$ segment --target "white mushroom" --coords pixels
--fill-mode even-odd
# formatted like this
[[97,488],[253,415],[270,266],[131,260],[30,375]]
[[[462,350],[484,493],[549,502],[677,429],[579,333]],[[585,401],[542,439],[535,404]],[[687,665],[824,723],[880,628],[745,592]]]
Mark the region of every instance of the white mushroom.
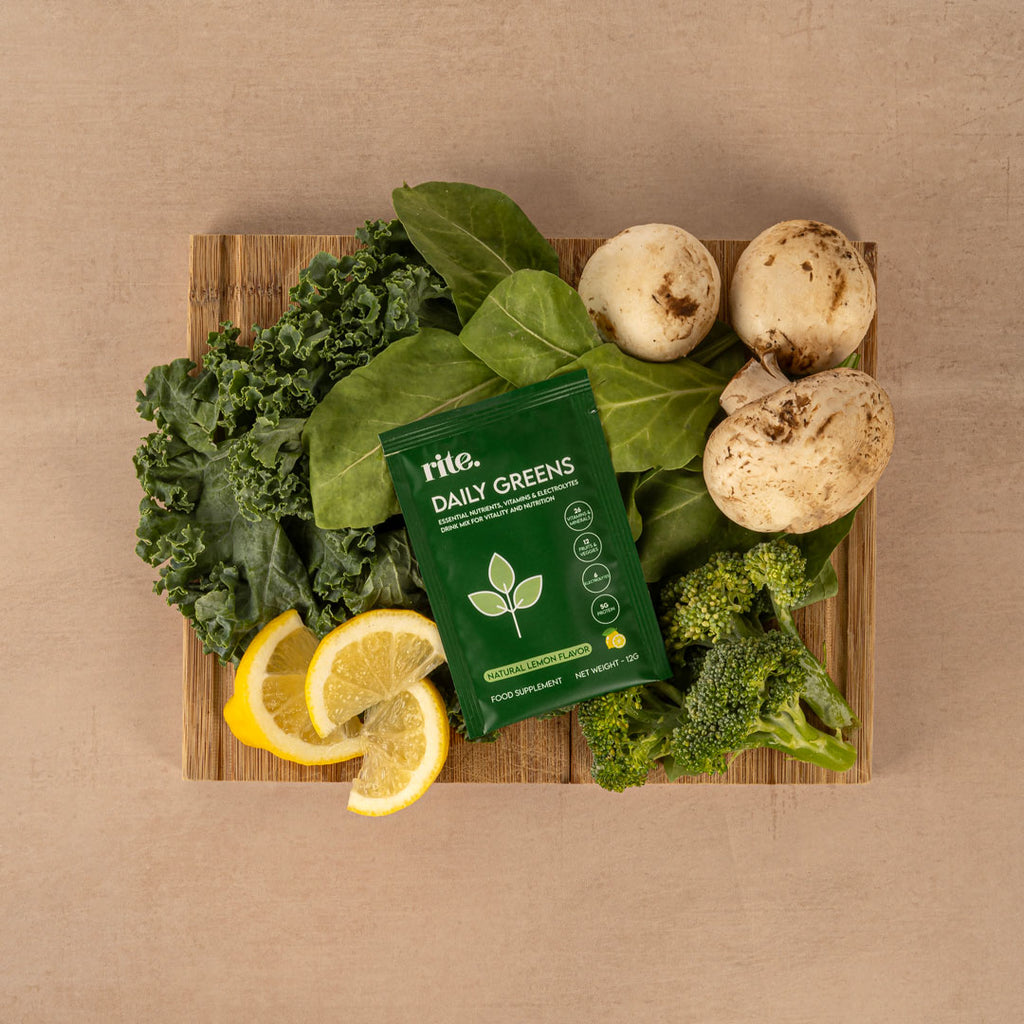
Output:
[[732,327],[747,346],[760,355],[775,352],[780,366],[790,374],[806,374],[837,366],[859,346],[869,328],[876,309],[876,292],[873,277],[862,256],[838,229],[814,220],[791,220],[776,224],[759,234],[739,256],[728,291]]
[[894,413],[887,394],[870,375],[843,367],[818,373],[782,386],[741,406],[716,427],[707,441],[703,462],[704,478],[713,501],[728,518],[751,530],[768,533],[778,532],[805,533],[837,520],[857,506],[873,489],[891,456],[894,440]]
[[708,334],[718,314],[721,286],[719,270],[708,249],[685,229],[665,224],[648,224],[630,227],[602,244],[591,256],[581,274],[578,290],[600,334],[630,355],[649,361],[671,361],[690,352]]

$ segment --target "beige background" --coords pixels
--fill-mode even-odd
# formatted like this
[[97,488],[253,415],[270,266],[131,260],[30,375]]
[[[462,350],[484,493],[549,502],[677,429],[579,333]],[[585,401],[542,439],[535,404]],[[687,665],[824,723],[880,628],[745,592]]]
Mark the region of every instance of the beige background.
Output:
[[[1021,240],[1024,234],[1024,19],[1013,2],[521,2],[64,2],[9,0],[0,9],[0,301],[3,691],[0,1021],[579,1021],[998,1022],[1021,1020],[1021,828],[1022,497]],[[388,210],[391,187],[433,178],[465,179],[509,191],[548,235],[605,234],[650,219],[676,222],[705,237],[747,237],[785,216],[815,216],[880,245],[880,375],[899,409],[899,449],[880,487],[875,781],[860,789],[654,787],[617,796],[589,787],[438,786],[408,812],[375,823],[346,814],[346,785],[188,784],[180,781],[180,617],[150,592],[151,571],[132,554],[138,492],[129,458],[142,432],[133,396],[149,367],[183,353],[189,232],[343,232]]]

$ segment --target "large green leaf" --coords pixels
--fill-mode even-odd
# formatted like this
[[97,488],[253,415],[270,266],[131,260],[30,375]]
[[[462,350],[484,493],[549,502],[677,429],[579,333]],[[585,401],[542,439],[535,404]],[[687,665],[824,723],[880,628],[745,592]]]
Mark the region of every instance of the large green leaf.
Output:
[[766,535],[743,529],[729,520],[720,512],[708,493],[702,475],[681,470],[654,472],[641,478],[634,492],[635,505],[643,524],[637,545],[645,577],[651,583],[671,574],[688,571],[704,563],[715,550],[744,550],[765,539]]
[[830,560],[834,550],[849,534],[860,505],[835,522],[805,534],[787,534],[786,538],[800,549],[805,556],[807,577],[815,581],[811,591],[798,607],[806,606],[831,597],[838,593],[838,578]]
[[680,470],[668,471],[660,470],[637,476],[630,493],[623,491],[628,511],[640,518],[641,528],[637,544],[646,580],[653,582],[672,574],[689,571],[706,561],[715,551],[744,551],[773,537],[782,536],[801,549],[807,561],[807,575],[815,583],[803,605],[833,597],[838,591],[838,580],[829,559],[834,549],[847,536],[857,510],[834,523],[807,534],[765,534],[745,529],[727,518],[716,506],[708,493],[702,474]]
[[545,379],[602,342],[577,291],[553,274],[544,271],[520,270],[500,281],[486,297],[459,335],[463,345],[500,375],[518,387]]
[[558,274],[558,255],[515,202],[501,192],[464,183],[428,182],[414,187],[404,186],[394,190],[392,196],[395,210],[414,246],[447,283],[462,322],[466,323],[499,281],[520,269],[538,269]]
[[613,344],[603,344],[583,354],[570,368],[585,368],[588,372],[616,472],[635,472],[657,467],[671,469],[683,467],[702,452],[707,428],[716,411],[723,382],[717,374],[685,358],[665,363],[647,362],[630,357]]
[[457,337],[445,331],[429,329],[395,342],[364,367],[356,370],[336,384],[308,419],[302,440],[309,454],[311,491],[316,524],[325,529],[371,526],[400,511],[378,437],[381,432],[433,414],[499,394],[510,386],[462,346]]

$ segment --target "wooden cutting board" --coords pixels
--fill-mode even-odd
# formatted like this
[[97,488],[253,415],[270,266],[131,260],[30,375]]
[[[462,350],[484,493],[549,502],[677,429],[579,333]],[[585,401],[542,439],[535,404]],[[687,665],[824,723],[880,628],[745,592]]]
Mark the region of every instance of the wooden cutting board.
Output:
[[[864,725],[853,735],[858,751],[857,766],[840,776],[784,757],[775,751],[750,751],[739,756],[723,777],[683,779],[683,784],[860,783],[870,780],[873,708],[875,502],[873,493],[861,508],[849,537],[832,557],[839,580],[839,595],[802,612],[798,623],[811,650],[827,652],[828,669]],[[273,324],[288,306],[288,291],[316,252],[351,253],[358,246],[355,237],[334,235],[198,235],[191,238],[188,332],[188,353],[197,363],[206,349],[207,335],[227,319],[244,329]],[[358,761],[323,767],[298,766],[237,742],[224,723],[222,709],[233,688],[232,668],[220,666],[215,657],[205,654],[188,624],[184,634],[183,776],[192,780],[345,781],[358,772]],[[589,755],[573,715],[542,721],[528,721],[502,729],[496,741],[470,743],[453,736],[449,759],[438,781],[506,783],[590,783]],[[561,259],[561,276],[575,286],[583,266],[602,238],[552,239]],[[727,319],[728,291],[733,269],[746,241],[705,241],[723,273],[722,318]],[[876,323],[861,346],[861,368],[874,374],[876,362]],[[875,274],[876,244],[854,243]],[[656,772],[650,782],[667,781]]]

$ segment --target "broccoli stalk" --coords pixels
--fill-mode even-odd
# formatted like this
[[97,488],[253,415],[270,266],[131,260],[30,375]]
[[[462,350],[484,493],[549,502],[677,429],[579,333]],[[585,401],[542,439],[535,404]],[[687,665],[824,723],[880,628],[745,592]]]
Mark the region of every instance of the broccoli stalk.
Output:
[[779,750],[791,757],[837,772],[846,772],[856,763],[856,747],[839,737],[819,730],[808,722],[798,701],[794,699],[785,710],[762,718],[769,726],[768,730],[753,734],[758,746],[764,746]]
[[813,581],[806,578],[806,562],[799,549],[785,540],[779,539],[754,546],[744,557],[744,567],[754,586],[763,588],[769,598],[774,616],[781,630],[799,643],[801,650],[801,665],[805,673],[803,699],[825,725],[837,731],[858,727],[860,722],[820,661],[804,646],[794,619],[793,610],[804,605],[811,591]]

